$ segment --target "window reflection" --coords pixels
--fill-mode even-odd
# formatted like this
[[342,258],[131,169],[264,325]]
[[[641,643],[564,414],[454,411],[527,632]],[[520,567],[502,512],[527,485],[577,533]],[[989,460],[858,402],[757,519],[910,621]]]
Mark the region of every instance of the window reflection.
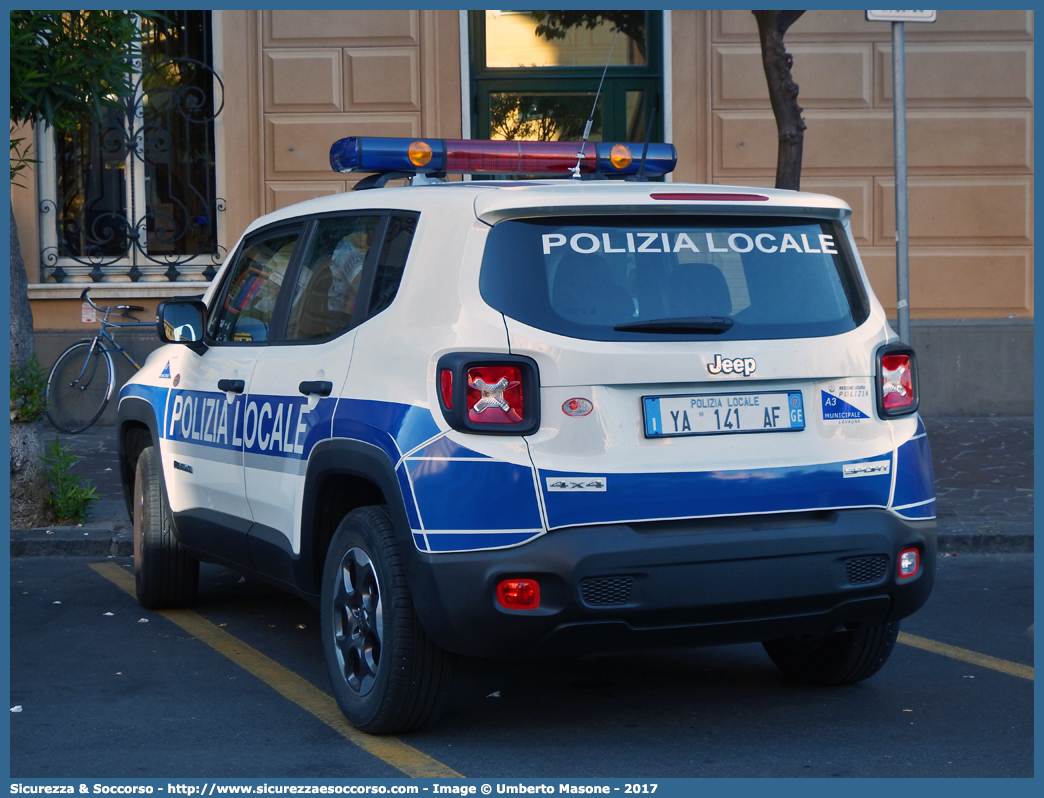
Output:
[[[580,140],[595,97],[593,92],[581,93],[491,92],[490,97],[490,138],[497,140],[560,141],[575,141]],[[589,141],[602,141],[601,101],[600,97],[595,112]]]
[[[587,23],[595,12],[539,12],[496,10],[485,11],[486,33],[486,66],[490,68],[546,67],[565,66],[604,66],[612,50],[610,66],[645,65],[644,11],[611,11],[614,21],[601,20],[589,28]],[[565,35],[561,38],[550,39],[536,33],[540,24],[549,24]],[[621,24],[622,31],[614,47],[615,24]],[[538,19],[541,14],[560,14],[561,20],[557,17]]]

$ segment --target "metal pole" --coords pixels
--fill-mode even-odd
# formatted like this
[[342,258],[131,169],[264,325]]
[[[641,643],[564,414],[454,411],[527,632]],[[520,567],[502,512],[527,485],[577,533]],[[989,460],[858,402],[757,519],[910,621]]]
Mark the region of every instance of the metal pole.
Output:
[[910,344],[909,286],[908,231],[906,134],[905,99],[904,22],[892,22],[894,137],[896,234],[897,274],[897,296],[898,332],[900,340]]

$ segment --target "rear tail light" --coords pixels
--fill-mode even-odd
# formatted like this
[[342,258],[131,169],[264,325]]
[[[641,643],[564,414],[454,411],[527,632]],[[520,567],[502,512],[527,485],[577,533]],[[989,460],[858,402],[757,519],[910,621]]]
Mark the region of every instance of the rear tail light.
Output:
[[882,358],[882,400],[885,410],[891,410],[905,408],[914,402],[912,379],[911,358],[906,355],[887,355]]
[[538,608],[540,603],[540,592],[539,583],[534,579],[513,579],[501,581],[497,587],[497,599],[499,604],[506,609],[527,610]]
[[440,385],[440,393],[443,405],[447,409],[452,410],[453,406],[453,372],[448,369],[441,369],[439,373]]
[[486,424],[520,424],[524,417],[524,400],[521,371],[517,366],[486,366],[469,368],[467,372],[467,386],[466,397],[467,417],[472,422]]
[[898,564],[898,577],[901,579],[909,578],[915,576],[919,570],[919,562],[920,558],[918,549],[914,548],[909,548],[900,552]]
[[878,410],[881,417],[888,418],[909,414],[917,410],[919,397],[917,379],[916,359],[913,349],[903,344],[890,344],[880,349],[878,353],[877,372],[878,376],[877,395]]
[[493,434],[527,435],[539,428],[539,383],[536,363],[528,357],[471,353],[453,353],[441,357],[437,365],[440,405],[447,422],[455,429],[465,432]]

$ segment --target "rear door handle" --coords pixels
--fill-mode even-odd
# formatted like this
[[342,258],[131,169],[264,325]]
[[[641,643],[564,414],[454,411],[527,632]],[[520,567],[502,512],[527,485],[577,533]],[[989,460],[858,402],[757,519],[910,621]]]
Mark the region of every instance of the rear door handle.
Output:
[[245,389],[245,380],[224,379],[220,379],[217,384],[219,390],[227,392],[232,392],[240,395]]
[[317,395],[321,397],[326,397],[330,395],[332,391],[332,383],[328,381],[302,381],[299,385],[299,392],[308,395]]

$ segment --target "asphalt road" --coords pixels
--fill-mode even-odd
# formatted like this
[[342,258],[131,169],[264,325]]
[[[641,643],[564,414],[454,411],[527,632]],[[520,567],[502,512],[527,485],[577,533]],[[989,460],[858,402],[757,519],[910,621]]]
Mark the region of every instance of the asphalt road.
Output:
[[[251,647],[281,664],[266,683],[165,615],[144,610],[105,574],[121,568],[127,582],[130,560],[22,557],[11,560],[11,705],[11,777],[182,778],[391,778],[406,775],[417,761],[439,773],[488,778],[575,777],[650,779],[676,777],[1026,777],[1033,776],[1033,682],[1033,632],[1033,555],[962,555],[939,559],[935,591],[927,606],[903,624],[904,633],[995,658],[1001,663],[974,664],[905,644],[898,645],[888,665],[872,679],[846,688],[808,689],[784,683],[758,644],[578,660],[467,663],[455,705],[431,728],[402,737],[398,755],[367,748],[371,741],[317,718],[306,696],[329,690],[317,636],[317,614],[309,605],[220,567],[203,566],[199,605],[180,622],[233,635],[233,649]],[[1022,675],[995,669],[1023,665]]]

